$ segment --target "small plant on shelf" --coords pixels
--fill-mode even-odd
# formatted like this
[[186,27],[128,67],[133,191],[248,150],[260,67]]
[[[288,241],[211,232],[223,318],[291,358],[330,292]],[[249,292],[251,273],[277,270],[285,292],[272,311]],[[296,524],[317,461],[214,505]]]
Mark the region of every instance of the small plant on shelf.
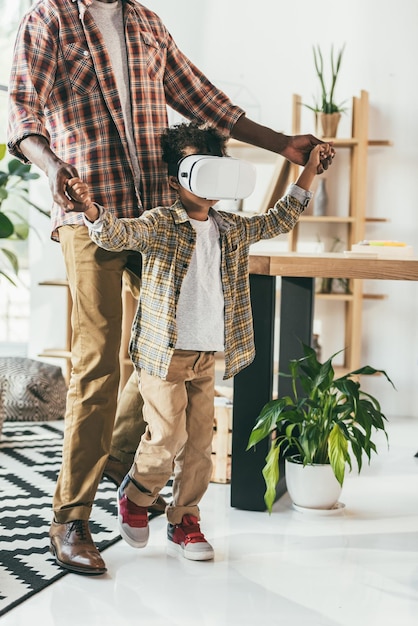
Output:
[[317,127],[316,132],[324,137],[336,137],[338,126],[340,121],[341,115],[346,109],[343,102],[338,105],[335,101],[335,89],[337,80],[340,70],[344,49],[344,45],[335,56],[333,45],[331,48],[330,58],[331,74],[328,81],[325,75],[325,67],[323,55],[320,46],[318,45],[313,47],[314,62],[316,73],[320,83],[321,96],[319,101],[314,99],[314,105],[303,104],[308,108],[314,112]]
[[316,73],[320,83],[321,96],[320,101],[314,100],[314,105],[303,104],[304,106],[317,113],[321,112],[326,114],[341,113],[345,111],[344,102],[336,105],[335,98],[335,88],[341,65],[345,45],[343,45],[335,56],[334,47],[331,45],[330,60],[331,74],[330,81],[327,81],[325,74],[324,58],[320,46],[313,46],[314,62]]

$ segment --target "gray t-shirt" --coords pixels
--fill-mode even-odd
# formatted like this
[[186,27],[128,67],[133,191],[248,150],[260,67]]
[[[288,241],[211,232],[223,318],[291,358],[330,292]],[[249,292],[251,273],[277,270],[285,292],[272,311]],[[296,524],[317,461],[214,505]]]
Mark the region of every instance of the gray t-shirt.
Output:
[[123,10],[121,0],[109,3],[101,2],[97,0],[93,0],[89,8],[97,26],[101,32],[110,58],[116,82],[122,110],[130,157],[134,173],[135,186],[140,189],[140,170],[138,162],[133,130],[130,85],[123,18]]
[[221,253],[218,226],[213,217],[209,216],[207,221],[200,221],[189,218],[197,236],[195,249],[192,256],[191,262],[181,288],[177,309],[177,323],[178,337],[176,345],[176,349],[206,351],[224,351],[224,299],[221,278]]

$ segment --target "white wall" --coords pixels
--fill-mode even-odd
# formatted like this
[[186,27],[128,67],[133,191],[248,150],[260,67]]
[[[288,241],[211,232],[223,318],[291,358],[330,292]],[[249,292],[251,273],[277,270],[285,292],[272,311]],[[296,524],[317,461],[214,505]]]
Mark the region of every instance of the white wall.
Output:
[[[415,79],[415,65],[418,54],[416,31],[418,20],[418,4],[416,0],[402,0],[396,4],[387,0],[324,0],[320,3],[303,0],[297,2],[229,0],[148,0],[147,5],[162,17],[179,45],[213,82],[221,87],[257,121],[290,134],[292,93],[299,93],[307,103],[318,93],[312,57],[312,45],[319,43],[323,51],[346,44],[337,90],[337,101],[349,100],[363,89],[370,93],[370,138],[393,141],[391,148],[371,148],[368,169],[368,214],[390,218],[390,223],[369,229],[368,237],[401,239],[413,245],[418,255],[418,220],[416,214],[415,174],[418,164],[418,85]],[[399,390],[395,393],[379,378],[366,385],[381,398],[384,409],[391,416],[418,415],[418,387],[416,383],[418,366],[418,285],[413,283],[385,283],[366,285],[366,289],[388,294],[387,300],[365,302],[363,322],[364,331],[363,362],[387,370]],[[47,242],[34,262],[41,281],[61,271],[59,263],[50,259],[57,253],[58,245]],[[304,109],[302,118],[303,132],[314,132],[310,111]],[[343,118],[340,136],[350,134],[350,112]],[[45,344],[54,326],[48,323],[36,344]],[[41,311],[46,316],[45,302],[34,303],[34,320]],[[43,325],[33,321],[39,336]]]

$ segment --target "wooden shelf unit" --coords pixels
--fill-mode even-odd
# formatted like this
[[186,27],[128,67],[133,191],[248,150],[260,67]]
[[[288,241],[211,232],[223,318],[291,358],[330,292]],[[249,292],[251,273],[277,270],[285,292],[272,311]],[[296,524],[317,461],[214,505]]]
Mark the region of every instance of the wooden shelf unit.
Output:
[[[346,249],[350,249],[352,245],[366,238],[366,227],[368,223],[388,222],[388,219],[377,217],[369,218],[366,214],[367,190],[367,169],[369,148],[375,146],[390,146],[391,142],[387,140],[372,140],[368,138],[369,104],[369,93],[363,90],[358,97],[352,97],[352,112],[351,137],[341,138],[324,138],[324,141],[332,141],[337,152],[343,150],[349,150],[348,208],[346,215],[342,216],[330,213],[324,216],[302,215],[295,227],[287,236],[288,251],[296,252],[300,238],[300,230],[314,225],[318,227],[333,225],[345,228]],[[333,293],[328,294],[316,293],[315,298],[331,301],[344,301],[344,342],[347,347],[344,353],[345,360],[343,368],[347,371],[361,367],[362,308],[364,299],[383,299],[385,295],[377,294],[368,295],[363,293],[363,281],[359,279],[348,279],[349,294]],[[297,179],[300,167],[277,155],[273,173],[259,210],[264,213],[284,194],[289,183]],[[300,95],[294,95],[292,105],[292,123],[291,134],[296,135],[301,133],[301,119],[302,101]],[[238,142],[232,140],[229,144],[236,154],[244,158],[251,153],[246,143],[241,149]],[[253,147],[253,162],[260,162],[260,153],[263,157],[265,151]]]
[[[386,140],[370,140],[368,136],[369,116],[369,93],[363,90],[358,97],[352,97],[352,111],[351,138],[324,138],[325,141],[332,141],[336,151],[344,149],[349,151],[349,194],[347,216],[341,217],[332,214],[320,217],[310,216],[302,216],[300,222],[289,235],[288,239],[289,251],[296,251],[299,237],[300,225],[304,223],[327,224],[345,224],[346,239],[346,249],[350,250],[352,245],[366,238],[366,226],[369,221],[387,221],[382,218],[367,219],[367,170],[370,146],[389,146],[390,142]],[[364,299],[368,297],[363,291],[363,281],[358,279],[350,279],[348,283],[349,295],[345,301],[344,310],[345,349],[343,369],[352,370],[361,367],[362,326],[362,311]],[[293,98],[293,134],[300,134],[300,123],[301,97],[296,94]],[[298,172],[299,167],[292,165],[290,172],[294,179]],[[385,297],[379,294],[374,294],[373,299],[380,299]]]

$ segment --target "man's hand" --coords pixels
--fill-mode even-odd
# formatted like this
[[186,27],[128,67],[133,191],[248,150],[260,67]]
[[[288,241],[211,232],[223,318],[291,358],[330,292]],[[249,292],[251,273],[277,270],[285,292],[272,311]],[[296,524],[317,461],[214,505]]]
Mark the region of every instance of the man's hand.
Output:
[[66,192],[66,185],[68,180],[78,176],[77,169],[72,165],[64,162],[52,151],[45,137],[38,135],[29,135],[22,140],[19,145],[21,151],[26,157],[31,162],[38,166],[47,176],[53,200],[65,211],[69,211],[73,210],[74,206],[70,198]]
[[54,201],[67,212],[74,210],[74,205],[72,199],[67,190],[67,184],[68,180],[78,177],[78,173],[75,167],[72,166],[63,162],[59,163],[51,163],[48,168],[47,174],[50,188]]
[[333,147],[332,143],[325,143],[318,139],[312,135],[308,134],[309,135],[296,135],[287,137],[287,146],[282,150],[281,154],[290,161],[299,165],[305,165],[308,161],[313,148],[321,143],[326,148],[321,155],[317,170],[317,174],[321,174],[330,166],[335,155],[335,151]]

